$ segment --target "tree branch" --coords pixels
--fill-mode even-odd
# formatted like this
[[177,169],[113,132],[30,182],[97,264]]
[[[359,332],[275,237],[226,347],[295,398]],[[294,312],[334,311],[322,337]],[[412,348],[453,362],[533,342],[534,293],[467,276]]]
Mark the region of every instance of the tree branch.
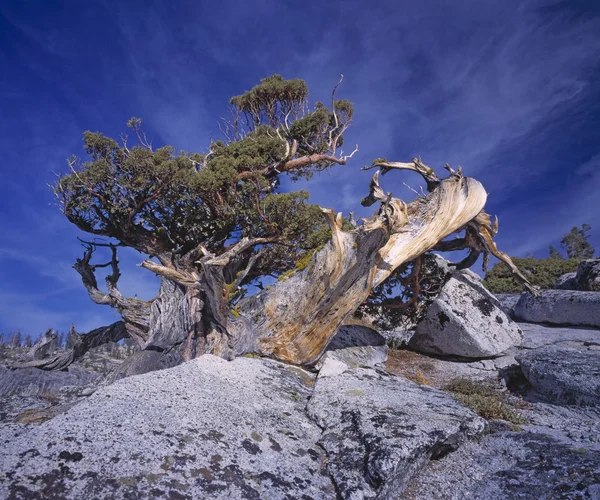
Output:
[[329,162],[342,165],[346,164],[349,157],[341,158],[326,154],[312,154],[302,157],[293,159],[286,162],[281,165],[276,169],[269,167],[256,171],[247,171],[239,173],[237,177],[238,180],[244,180],[251,176],[262,175],[268,178],[283,173],[309,166],[321,162]]
[[130,337],[124,322],[119,321],[107,326],[97,328],[84,335],[79,334],[71,327],[71,336],[76,340],[73,349],[51,358],[35,360],[14,366],[15,369],[32,367],[44,370],[64,370],[75,361],[79,359],[90,350],[101,345],[111,342],[117,342],[125,338]]
[[423,177],[426,182],[428,191],[433,191],[438,186],[441,181],[440,179],[431,168],[426,165],[418,158],[414,158],[411,162],[407,163],[397,162],[388,162],[384,160],[377,160],[370,166],[363,167],[362,170],[369,170],[375,168],[379,168],[383,176],[391,170],[409,170],[417,172]]

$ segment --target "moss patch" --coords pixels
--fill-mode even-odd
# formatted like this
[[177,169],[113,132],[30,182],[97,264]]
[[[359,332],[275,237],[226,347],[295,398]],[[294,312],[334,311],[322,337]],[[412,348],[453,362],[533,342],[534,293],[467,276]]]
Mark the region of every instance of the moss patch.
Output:
[[500,390],[500,388],[491,383],[475,381],[465,378],[456,378],[449,382],[444,389],[452,393],[458,402],[476,412],[477,414],[486,419],[501,419],[516,424],[522,424],[527,423],[527,419],[516,409],[517,404],[511,403],[508,398],[509,394]]

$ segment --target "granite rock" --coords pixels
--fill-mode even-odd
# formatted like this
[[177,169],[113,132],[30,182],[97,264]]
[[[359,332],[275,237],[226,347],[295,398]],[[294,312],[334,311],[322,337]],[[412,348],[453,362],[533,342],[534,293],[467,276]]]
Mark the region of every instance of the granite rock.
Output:
[[480,282],[460,273],[454,273],[437,297],[429,307],[422,321],[418,325],[408,345],[417,351],[439,355],[449,355],[476,359],[497,356],[513,346],[520,343],[522,336],[520,329],[503,311],[499,302]]
[[523,373],[535,391],[546,397],[550,401],[558,404],[577,405],[600,405],[600,350],[591,349],[584,346],[577,348],[558,345],[550,345],[522,352],[517,357]]
[[378,370],[356,368],[335,377],[319,378],[308,404],[308,413],[324,431],[319,443],[327,454],[328,468],[339,496],[345,499],[382,498],[396,498],[411,478],[431,459],[438,459],[456,449],[464,442],[481,434],[485,426],[484,420],[460,405],[448,394]]
[[319,371],[327,359],[334,359],[344,363],[349,367],[368,366],[373,366],[384,363],[387,358],[387,348],[386,339],[376,331],[365,326],[355,325],[345,325],[340,328],[329,344],[326,351],[314,367]]
[[600,327],[600,293],[594,292],[563,290],[543,290],[537,297],[530,294],[522,294],[514,309],[514,317],[521,321],[565,325],[587,326]]

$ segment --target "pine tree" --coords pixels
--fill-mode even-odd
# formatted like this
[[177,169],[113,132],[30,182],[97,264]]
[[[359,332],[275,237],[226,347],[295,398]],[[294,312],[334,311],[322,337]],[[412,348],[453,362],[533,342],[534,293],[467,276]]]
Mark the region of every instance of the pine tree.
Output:
[[550,246],[549,249],[549,258],[556,259],[564,259],[563,255],[553,246]]
[[573,226],[570,232],[563,237],[561,241],[561,247],[566,251],[568,258],[583,260],[593,258],[594,252],[595,251],[593,247],[589,242],[589,231],[591,230],[591,226],[585,223],[579,228]]
[[21,338],[21,334],[20,330],[16,330],[13,334],[11,342],[11,347],[15,348],[21,346],[22,339]]

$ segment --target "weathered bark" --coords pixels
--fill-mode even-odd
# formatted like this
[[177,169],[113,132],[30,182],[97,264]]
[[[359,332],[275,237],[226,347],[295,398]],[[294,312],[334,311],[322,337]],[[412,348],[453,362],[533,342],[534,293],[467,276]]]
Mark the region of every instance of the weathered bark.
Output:
[[[115,309],[121,314],[128,337],[132,338],[137,345],[141,347],[145,345],[149,338],[150,318],[150,309],[151,303],[133,298],[125,298],[116,286],[121,274],[118,266],[117,249],[116,245],[101,245],[97,243],[85,243],[86,249],[82,258],[77,260],[73,267],[79,274],[91,300],[100,305],[107,305]],[[96,246],[108,246],[111,250],[111,260],[104,264],[92,265],[90,261]],[[98,287],[97,281],[94,273],[96,269],[111,266],[112,273],[106,277],[106,285],[108,293],[102,292]]]
[[375,216],[353,231],[342,231],[340,213],[336,218],[331,211],[326,211],[333,233],[331,242],[315,256],[311,266],[241,304],[240,319],[232,322],[231,330],[236,331],[234,338],[244,339],[243,345],[235,349],[238,354],[248,348],[247,338],[255,338],[254,349],[261,354],[299,365],[312,365],[318,360],[342,322],[366,300],[372,288],[387,279],[394,270],[402,264],[414,260],[446,237],[474,220],[483,209],[487,196],[481,184],[456,172],[437,184],[430,195],[417,199],[408,205],[384,193],[379,186],[377,173],[371,185],[371,194],[362,202],[368,205],[378,201],[382,202],[382,209]]
[[32,367],[47,370],[64,370],[75,361],[79,359],[87,352],[91,349],[110,342],[117,342],[129,336],[124,322],[120,321],[112,324],[106,327],[97,328],[86,334],[82,335],[76,333],[73,327],[70,333],[75,340],[74,348],[50,358],[38,359],[18,365],[14,368],[23,368]]
[[[363,206],[382,203],[375,215],[349,231],[342,230],[342,215],[324,210],[332,231],[332,238],[326,246],[315,254],[307,267],[288,274],[268,289],[239,302],[233,310],[229,310],[230,291],[236,287],[255,261],[254,247],[277,242],[277,238],[243,239],[222,254],[215,256],[200,245],[182,257],[159,258],[160,264],[147,260],[140,265],[161,277],[161,289],[153,301],[145,302],[124,298],[115,286],[119,275],[115,247],[111,263],[113,272],[107,279],[108,295],[98,290],[90,260],[91,249],[75,264],[93,301],[115,307],[123,315],[122,334],[134,338],[143,349],[127,360],[114,375],[113,379],[174,365],[207,352],[228,358],[250,352],[309,367],[317,362],[341,324],[366,300],[373,288],[384,281],[402,264],[413,261],[431,249],[446,250],[471,249],[469,256],[455,266],[463,268],[473,264],[480,253],[495,255],[508,265],[529,291],[536,292],[506,254],[499,251],[492,239],[498,228],[483,210],[488,195],[479,182],[449,168],[451,176],[442,180],[418,160],[408,163],[378,163],[383,174],[394,169],[413,170],[422,175],[430,192],[408,204],[385,193],[379,184],[379,171],[372,179],[369,196],[363,199]],[[44,366],[64,367],[76,357],[66,357]],[[449,234],[465,229],[465,237],[450,241],[443,241]],[[92,336],[86,347],[97,345]]]
[[28,355],[37,360],[40,360],[46,358],[52,352],[57,349],[57,344],[58,336],[53,329],[48,329],[35,343],[32,347],[28,353]]

